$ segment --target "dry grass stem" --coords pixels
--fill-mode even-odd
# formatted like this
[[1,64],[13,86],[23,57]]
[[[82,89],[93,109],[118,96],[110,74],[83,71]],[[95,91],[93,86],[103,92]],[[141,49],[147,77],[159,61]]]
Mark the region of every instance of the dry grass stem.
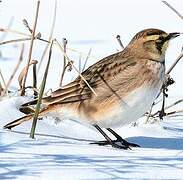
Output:
[[23,19],[23,23],[24,25],[32,35],[33,31],[30,27],[27,20],[25,19]]
[[6,83],[3,75],[1,69],[0,70],[0,76],[2,80],[4,88],[5,86],[6,88]]
[[[10,29],[14,21],[14,17],[11,17],[7,27],[7,29]],[[1,43],[6,37],[8,33],[9,32],[4,32],[1,37],[0,40]]]
[[49,55],[47,64],[43,78],[40,89],[38,99],[36,106],[35,111],[33,118],[32,129],[31,127],[30,138],[32,138],[33,139],[35,135],[35,132],[37,121],[39,114],[40,111],[42,98],[43,96],[46,83],[48,72],[51,59],[52,52],[53,40],[52,41],[50,45]]
[[[27,66],[23,68],[18,78],[19,86],[20,86],[20,90],[22,90],[23,86],[23,79],[25,78],[25,74],[26,72]],[[34,60],[32,60],[28,66],[30,67],[30,66],[38,63],[38,61]],[[25,88],[25,87],[24,86],[24,88]]]
[[0,45],[3,45],[13,43],[22,42],[27,41],[32,39],[30,38],[18,38],[20,39],[15,39],[1,42],[0,41]]
[[147,124],[149,120],[149,119],[151,116],[152,110],[155,103],[152,104],[146,119],[145,124]]
[[7,28],[0,28],[0,31],[3,32],[13,33],[13,34],[26,36],[29,37],[31,37],[31,35],[18,31]]
[[166,1],[161,1],[173,11],[182,19],[183,19],[183,16],[171,5]]
[[[33,64],[33,89],[37,89],[37,68],[36,65],[38,64]],[[34,98],[36,99],[38,95],[37,91],[34,90]]]
[[81,70],[81,63],[82,55],[80,53],[79,58],[79,63],[78,67],[79,73],[83,72]]
[[91,54],[92,49],[90,48],[85,60],[82,70],[83,73],[84,69],[85,71],[86,65]]
[[183,57],[183,50],[180,55],[179,55],[175,61],[171,66],[166,73],[166,74],[170,74],[170,73],[177,64]]
[[25,93],[25,85],[26,81],[29,68],[29,66],[32,56],[33,46],[35,35],[36,28],[37,24],[39,9],[40,4],[40,0],[37,1],[37,6],[35,18],[33,29],[32,35],[31,38],[30,47],[29,51],[28,60],[26,68],[25,77],[24,77],[22,86],[21,95],[24,95]]
[[[3,42],[0,43],[0,45],[11,43],[13,43],[25,41],[31,40],[31,35],[17,31],[9,29],[0,28],[0,31],[4,31],[3,32],[5,31],[19,35],[21,35],[29,37],[30,38],[21,38],[7,41]],[[77,50],[72,48],[67,48],[68,51],[77,52],[75,53],[82,54],[83,56],[87,56],[88,54]],[[50,41],[39,37],[35,37],[35,39],[39,40],[46,43],[50,43]],[[98,58],[92,55],[90,55],[90,58],[97,60],[98,60]],[[56,44],[57,46],[57,43],[53,43]]]
[[44,58],[49,47],[50,42],[52,38],[54,30],[56,20],[57,8],[57,0],[55,0],[54,12],[53,17],[51,28],[51,29],[48,40],[49,41],[47,45],[46,43],[46,46],[41,57],[38,67],[38,73],[39,71],[41,66]]
[[164,108],[167,109],[168,109],[178,104],[183,102],[183,99],[181,99],[177,101],[166,107]]
[[[183,102],[183,99],[181,99],[177,101],[168,106],[167,105],[164,109],[166,110],[182,102]],[[151,117],[155,117],[156,116],[159,114],[159,111],[156,112],[152,114],[151,113]]]
[[4,94],[7,94],[8,90],[9,87],[17,71],[18,70],[21,63],[23,59],[24,48],[24,44],[22,44],[20,53],[18,61],[11,76],[10,77],[6,85],[4,90]]
[[[63,64],[63,66],[60,80],[59,86],[61,87],[63,82],[63,77],[64,79],[65,72],[67,68],[67,61],[65,56],[63,56],[63,61],[64,59]],[[66,53],[67,39],[65,38],[63,38],[63,46],[64,52],[66,55]]]
[[55,41],[58,45],[59,48],[64,55],[66,59],[69,63],[71,63],[73,67],[78,74],[81,78],[86,84],[93,93],[97,96],[97,94],[93,89],[82,75],[77,69],[74,65],[75,64],[72,64],[72,62],[64,52],[64,50],[60,44],[56,39]]
[[1,84],[1,81],[0,84],[0,97],[3,91],[3,88]]

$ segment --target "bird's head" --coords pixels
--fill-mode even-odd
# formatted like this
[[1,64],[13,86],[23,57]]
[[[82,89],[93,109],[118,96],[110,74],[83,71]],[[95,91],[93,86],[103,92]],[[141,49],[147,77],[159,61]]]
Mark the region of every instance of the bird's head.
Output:
[[167,33],[161,30],[157,29],[146,29],[142,31],[141,31],[134,36],[129,45],[132,46],[130,47],[136,51],[139,55],[140,56],[154,59],[159,61],[164,60],[166,49],[167,51],[168,45],[170,40],[180,35],[181,34],[176,32],[174,33]]

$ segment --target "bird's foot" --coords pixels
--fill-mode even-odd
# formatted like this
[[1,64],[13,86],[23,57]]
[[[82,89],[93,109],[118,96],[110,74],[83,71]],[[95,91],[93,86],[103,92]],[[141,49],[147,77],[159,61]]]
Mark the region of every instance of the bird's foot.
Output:
[[106,141],[98,141],[90,144],[97,144],[101,146],[110,145],[115,148],[124,149],[130,149],[131,151],[131,147],[141,147],[137,144],[132,143],[125,141],[127,140],[121,139],[118,139],[114,140],[110,141],[112,142]]

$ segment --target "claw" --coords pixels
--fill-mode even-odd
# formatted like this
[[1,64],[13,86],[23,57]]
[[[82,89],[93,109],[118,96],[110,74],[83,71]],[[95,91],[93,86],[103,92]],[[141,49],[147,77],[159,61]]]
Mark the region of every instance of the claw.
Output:
[[[107,141],[99,141],[91,143],[89,144],[96,144],[101,146],[110,145],[115,148],[124,149],[130,149],[131,150],[130,146],[131,147],[140,147],[138,144],[130,143],[126,141],[123,139],[121,140],[113,140],[111,144]],[[118,143],[122,144],[120,145],[116,143]]]

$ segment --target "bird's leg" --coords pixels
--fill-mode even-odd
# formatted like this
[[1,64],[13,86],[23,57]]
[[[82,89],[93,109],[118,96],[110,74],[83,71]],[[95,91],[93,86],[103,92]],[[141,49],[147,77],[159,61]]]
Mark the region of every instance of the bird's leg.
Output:
[[103,135],[106,140],[107,141],[100,141],[92,143],[91,144],[106,145],[111,145],[113,147],[123,149],[130,149],[128,145],[128,147],[124,145],[122,145],[122,146],[115,143],[115,141],[111,140],[109,136],[97,125],[94,125],[95,128]]
[[[132,149],[129,147],[141,147],[137,144],[128,142],[125,140],[118,134],[113,130],[111,128],[107,128],[108,131],[116,137],[116,140],[111,140],[112,142],[116,144],[117,143],[121,143],[121,144],[124,148],[125,149]],[[107,141],[99,141],[97,144],[101,143],[99,144],[101,145],[109,145],[109,142]]]
[[111,128],[107,128],[108,131],[114,135],[117,139],[116,138],[115,142],[119,142],[123,145],[127,147],[131,146],[132,147],[141,147],[137,144],[128,142],[125,140],[118,134],[113,130]]
[[165,109],[165,98],[168,97],[168,96],[165,91],[166,91],[164,87],[163,90],[163,98],[162,107],[160,111],[159,112],[159,117],[162,121],[163,119],[163,117],[166,116]]

